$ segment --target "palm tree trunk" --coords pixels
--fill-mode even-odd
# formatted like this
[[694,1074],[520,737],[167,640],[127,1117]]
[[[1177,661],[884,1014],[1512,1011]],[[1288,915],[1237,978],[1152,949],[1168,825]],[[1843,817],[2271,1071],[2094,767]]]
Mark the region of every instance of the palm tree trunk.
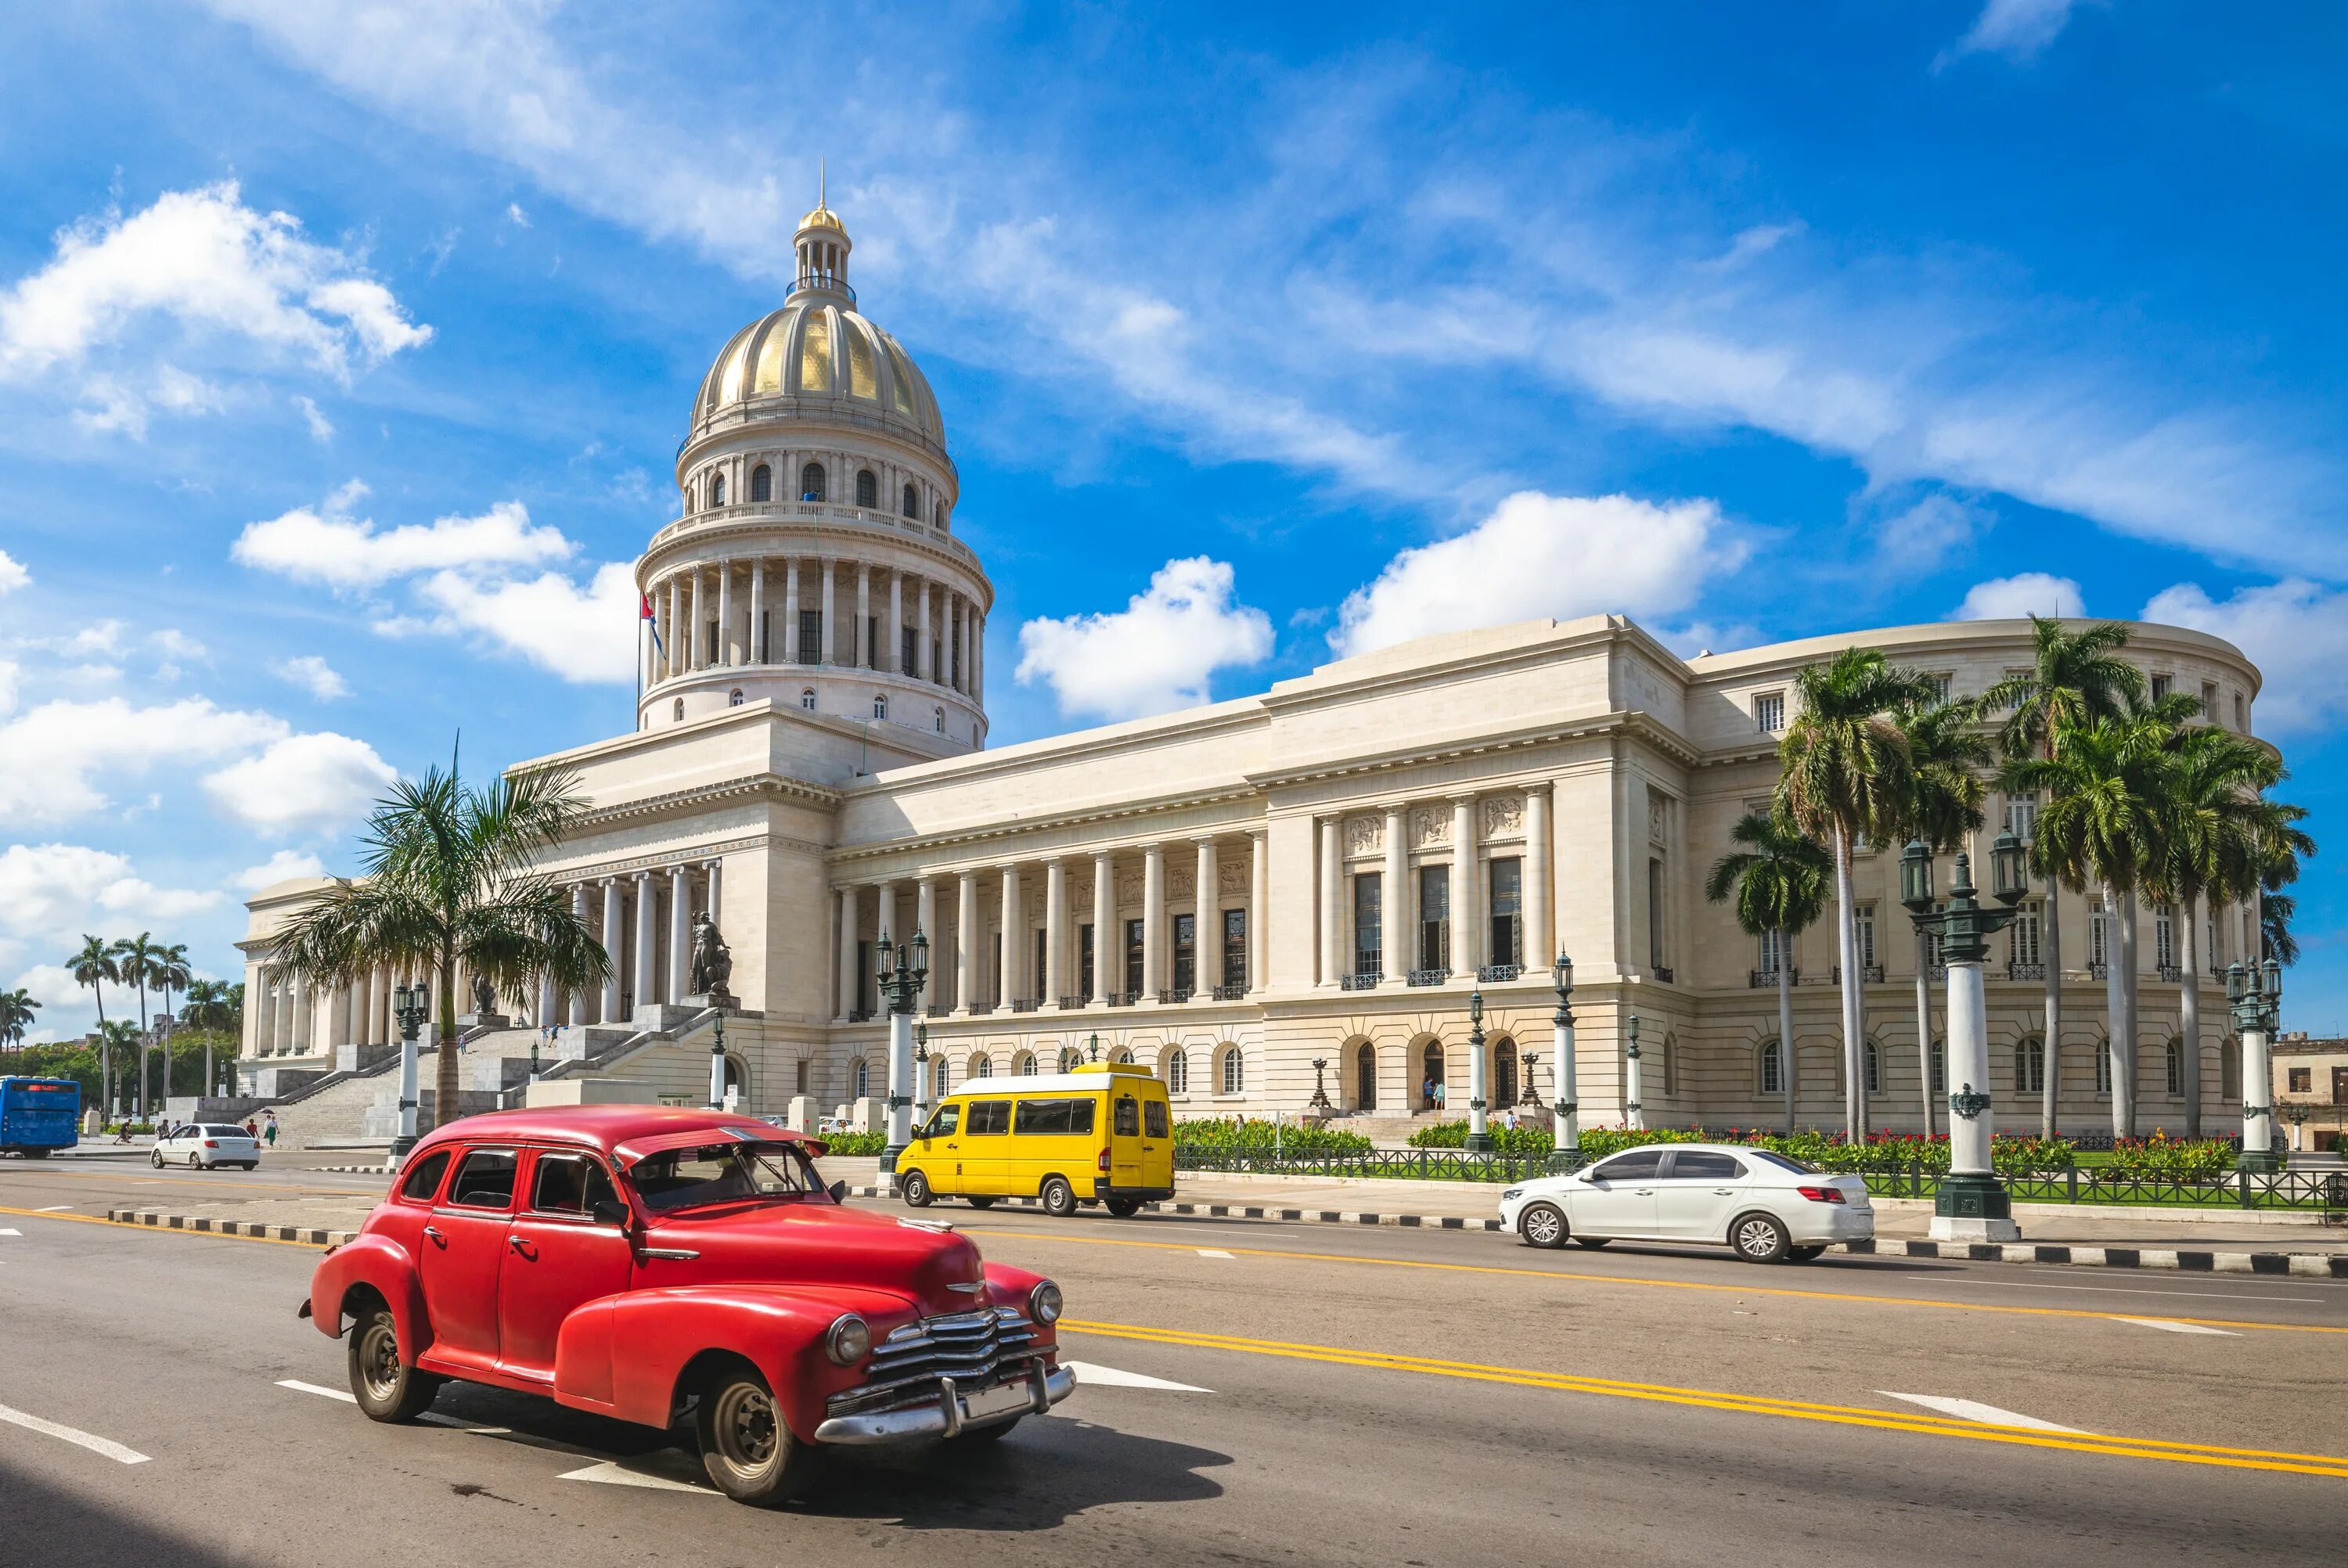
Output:
[[1781,930],[1777,934],[1777,977],[1781,1084],[1785,1103],[1785,1131],[1789,1136],[1796,1132],[1797,1101],[1792,1004],[1792,953],[1790,933]]
[[1917,932],[1916,989],[1916,1008],[1920,1071],[1920,1091],[1922,1108],[1922,1132],[1928,1139],[1935,1131],[1934,1097],[1931,1081],[1931,1029],[1927,938],[1921,929]]
[[2123,967],[2119,952],[2119,902],[2117,893],[2107,884],[2102,887],[2102,903],[2105,918],[2104,958],[2106,1009],[2106,1071],[2110,1087],[2111,1122],[2114,1137],[2126,1136],[2123,1100],[2127,1091],[2123,1044],[2125,1034],[2125,1005],[2120,980]]
[[101,1068],[101,1092],[100,1121],[102,1125],[111,1113],[113,1096],[113,1081],[111,1068],[111,1054],[107,1039],[102,991],[95,980],[91,985],[99,1025],[98,1050]]
[[2182,1062],[2180,1066],[2186,1137],[2198,1140],[2201,1132],[2200,1076],[2202,1051],[2199,1020],[2199,976],[2200,962],[2197,942],[2199,899],[2188,900],[2181,912],[2184,930],[2178,950],[2181,965],[2179,1001]]
[[2126,1019],[2126,1061],[2128,1071],[2126,1102],[2126,1122],[2128,1136],[2135,1137],[2138,1131],[2138,1069],[2140,1051],[2140,1003],[2138,979],[2137,896],[2133,887],[2123,896],[2120,936],[2122,957],[2122,998]]
[[459,1079],[456,1024],[456,965],[453,954],[445,954],[438,968],[436,990],[436,1104],[432,1123],[436,1128],[453,1122],[458,1114]]
[[1846,1133],[1849,1141],[1856,1143],[1864,1138],[1863,974],[1859,971],[1852,873],[1847,828],[1837,825],[1834,847],[1838,912],[1845,1095]]
[[138,1119],[146,1120],[149,1081],[148,1019],[145,984],[142,978],[138,987],[139,1001],[140,1029],[137,1057],[139,1076],[134,1102]]
[[2060,1045],[2062,971],[2056,881],[2048,878],[2042,926],[2042,951],[2044,988],[2044,1025],[2042,1056],[2042,1136],[2051,1141],[2058,1135],[2058,1097],[2060,1083]]

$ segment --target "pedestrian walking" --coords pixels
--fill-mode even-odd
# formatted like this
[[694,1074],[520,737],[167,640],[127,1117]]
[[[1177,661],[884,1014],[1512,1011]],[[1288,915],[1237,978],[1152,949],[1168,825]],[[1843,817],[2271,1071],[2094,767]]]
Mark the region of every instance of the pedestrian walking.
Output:
[[1436,1081],[1433,1088],[1433,1097],[1436,1108],[1439,1112],[1445,1110],[1447,1105],[1447,1093],[1445,1084],[1440,1081]]
[[278,1123],[273,1110],[265,1113],[263,1134],[264,1142],[273,1148],[278,1137]]

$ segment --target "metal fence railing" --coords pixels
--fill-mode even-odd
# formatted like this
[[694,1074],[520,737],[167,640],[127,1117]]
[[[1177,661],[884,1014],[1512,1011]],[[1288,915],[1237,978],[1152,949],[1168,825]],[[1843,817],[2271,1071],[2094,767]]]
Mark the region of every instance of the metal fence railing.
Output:
[[1546,1153],[1485,1153],[1448,1149],[1382,1149],[1365,1153],[1303,1153],[1269,1149],[1211,1149],[1189,1146],[1176,1149],[1177,1171],[1506,1183],[1550,1173],[1553,1165]]

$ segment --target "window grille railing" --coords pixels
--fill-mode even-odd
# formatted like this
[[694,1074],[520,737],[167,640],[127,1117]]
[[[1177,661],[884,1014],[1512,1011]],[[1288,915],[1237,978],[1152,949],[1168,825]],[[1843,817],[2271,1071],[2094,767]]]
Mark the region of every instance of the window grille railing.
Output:
[[1371,970],[1340,976],[1340,990],[1349,991],[1375,989],[1382,978],[1378,971]]
[[1407,972],[1406,984],[1411,987],[1425,987],[1441,984],[1449,978],[1450,971],[1447,968],[1416,968]]
[[2006,967],[2008,979],[2013,981],[2036,980],[2044,981],[2045,975],[2044,964],[2010,961]]
[[1246,984],[1238,982],[1229,982],[1213,987],[1212,999],[1219,1001],[1232,1001],[1243,999],[1247,990]]
[[[1775,989],[1779,983],[1779,970],[1772,969],[1753,969],[1748,971],[1748,989]],[[1797,986],[1801,985],[1800,970],[1797,966],[1788,971],[1787,983]]]
[[1186,986],[1162,989],[1158,993],[1158,1001],[1162,1005],[1172,1005],[1189,1002],[1194,993],[1194,988]]
[[1523,974],[1522,966],[1516,964],[1495,964],[1481,966],[1477,972],[1477,980],[1482,984],[1506,983],[1519,979]]

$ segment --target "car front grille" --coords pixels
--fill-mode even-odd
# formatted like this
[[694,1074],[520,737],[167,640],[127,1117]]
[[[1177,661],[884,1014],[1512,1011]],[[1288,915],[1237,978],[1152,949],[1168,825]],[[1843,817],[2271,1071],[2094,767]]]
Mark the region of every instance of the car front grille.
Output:
[[1025,1373],[1035,1356],[1034,1326],[1017,1309],[1006,1307],[932,1317],[906,1325],[894,1331],[872,1351],[866,1383],[830,1398],[826,1412],[837,1416],[935,1398],[942,1378],[952,1378],[963,1390],[983,1389]]

